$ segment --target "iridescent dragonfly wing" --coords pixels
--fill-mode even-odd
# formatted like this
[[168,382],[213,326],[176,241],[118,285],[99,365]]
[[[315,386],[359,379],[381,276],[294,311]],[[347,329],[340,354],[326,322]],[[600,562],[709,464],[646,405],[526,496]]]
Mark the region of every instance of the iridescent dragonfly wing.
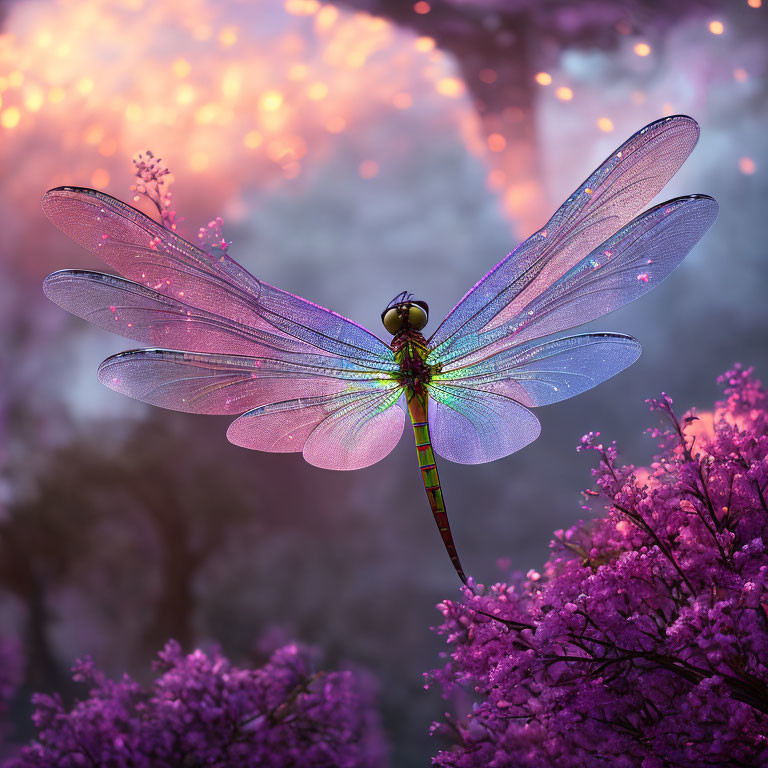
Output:
[[706,195],[693,195],[672,200],[654,207],[640,215],[595,249],[540,294],[534,297],[503,325],[487,330],[471,331],[461,335],[439,359],[442,371],[448,371],[467,366],[505,348],[575,327],[604,315],[638,298],[660,283],[676,268],[714,222],[718,209],[717,203]]
[[551,404],[574,396],[594,387],[632,364],[639,356],[641,349],[636,339],[621,334],[593,333],[536,343],[532,342],[504,350],[474,364],[435,376],[427,387],[436,407],[430,409],[435,448],[440,455],[454,462],[471,464],[495,460],[519,450],[538,436],[538,422],[527,408]]
[[308,343],[274,331],[265,331],[189,305],[177,299],[118,276],[83,270],[61,270],[47,277],[42,286],[46,296],[66,310],[106,330],[149,345],[195,352],[213,352],[225,354],[274,357],[301,362],[300,355],[323,356],[327,359],[344,360],[345,366],[362,370],[396,369],[393,364],[358,364],[323,351]]
[[473,387],[469,384],[458,386],[451,382],[439,380],[429,383],[430,403],[428,413],[429,425],[433,448],[437,454],[450,461],[465,464],[477,464],[493,461],[516,452],[535,440],[540,434],[540,423],[532,412],[515,400],[505,395]]
[[688,116],[674,116],[651,123],[633,136],[613,153],[566,201],[545,226],[500,262],[467,293],[438,328],[429,341],[433,351],[427,362],[434,364],[446,359],[452,346],[468,335],[501,326],[517,315],[521,309],[574,266],[599,244],[631,220],[633,216],[655,196],[679,168],[695,146],[699,133],[698,124]]
[[302,399],[341,392],[365,394],[371,390],[398,387],[398,383],[385,372],[363,371],[345,361],[322,355],[298,355],[291,359],[198,353],[159,349],[145,349],[121,353],[106,359],[99,368],[99,377],[102,383],[120,393],[153,405],[174,410],[203,414],[241,414],[252,408],[284,400],[287,395]]
[[401,437],[405,418],[403,410],[396,404],[401,392],[399,385],[391,382],[362,391],[296,399],[269,404],[252,410],[242,415],[231,424],[227,433],[228,439],[236,445],[257,450],[277,452],[290,452],[301,451],[308,462],[322,468],[336,470],[352,470],[366,467],[379,461],[391,452]]
[[310,344],[326,353],[353,360],[369,366],[394,366],[393,354],[387,345],[363,327],[331,311],[258,280],[227,255],[209,255],[132,207],[103,193],[83,188],[61,187],[49,191],[42,199],[43,211],[61,230],[102,259],[124,277],[160,294],[172,297],[188,305],[249,327],[292,337]]
[[158,406],[195,413],[248,415],[236,420],[228,433],[234,442],[263,450],[303,450],[310,462],[338,470],[366,466],[388,454],[401,434],[405,414],[396,404],[401,388],[393,374],[399,369],[390,348],[367,330],[340,315],[257,280],[225,254],[213,258],[128,205],[93,190],[60,187],[45,194],[43,210],[66,233],[111,265],[121,276],[69,269],[50,276],[45,283],[46,294],[64,308],[106,329],[145,343],[180,347],[183,351],[148,349],[119,354],[104,361],[98,371],[102,382],[119,392]]

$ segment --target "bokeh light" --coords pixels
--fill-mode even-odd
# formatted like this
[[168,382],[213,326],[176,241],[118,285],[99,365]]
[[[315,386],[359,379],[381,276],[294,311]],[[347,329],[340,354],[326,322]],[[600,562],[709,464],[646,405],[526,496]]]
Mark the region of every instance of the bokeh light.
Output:
[[645,57],[651,54],[651,46],[644,42],[639,42],[634,45],[633,50],[636,55],[641,57]]
[[746,175],[750,175],[754,174],[756,170],[756,166],[755,162],[749,156],[744,156],[739,159],[738,164],[739,168],[742,173]]
[[708,26],[710,32],[714,35],[722,35],[724,31],[724,26],[722,22],[718,20],[711,20]]

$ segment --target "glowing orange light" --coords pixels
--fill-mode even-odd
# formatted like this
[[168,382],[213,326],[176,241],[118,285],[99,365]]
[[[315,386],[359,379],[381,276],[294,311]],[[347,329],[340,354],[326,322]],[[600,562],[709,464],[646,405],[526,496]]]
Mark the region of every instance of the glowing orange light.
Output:
[[411,107],[413,102],[412,96],[406,92],[401,92],[396,94],[393,98],[393,105],[398,109],[407,109]]
[[234,66],[227,69],[222,77],[221,86],[222,94],[230,98],[236,98],[240,94],[242,82],[242,76],[241,71],[236,67]]
[[367,159],[360,163],[358,171],[361,178],[366,179],[372,178],[378,175],[379,171],[379,164],[374,160]]
[[36,112],[40,110],[44,103],[44,96],[42,90],[37,86],[32,86],[27,89],[24,102],[27,109],[32,112]]
[[194,88],[190,84],[187,83],[180,85],[176,92],[176,100],[179,105],[186,105],[190,104],[195,100],[196,92]]
[[329,90],[327,85],[322,82],[316,82],[311,85],[308,90],[308,96],[310,100],[319,101],[325,98],[328,94]]
[[507,147],[507,142],[504,136],[498,133],[493,133],[488,136],[487,144],[490,150],[494,152],[501,152]]
[[172,69],[175,75],[180,78],[184,78],[188,76],[191,71],[191,64],[186,59],[180,58],[174,61],[172,65]]
[[749,6],[753,8],[760,8],[762,5],[762,0],[747,0]]
[[94,87],[94,82],[89,78],[83,77],[78,80],[77,86],[77,91],[82,95],[86,95],[92,91]]
[[734,79],[738,82],[746,82],[748,78],[748,74],[746,70],[742,68],[734,69],[733,74]]
[[315,19],[316,27],[322,30],[327,30],[337,21],[339,13],[337,8],[332,5],[326,5],[318,12]]
[[483,82],[487,84],[491,84],[495,82],[498,78],[498,74],[494,69],[486,68],[481,70],[478,74],[479,79]]
[[261,109],[268,112],[277,111],[283,105],[283,94],[275,90],[271,90],[264,93],[259,100],[259,105]]
[[110,174],[106,169],[98,168],[93,172],[90,180],[92,187],[99,189],[103,189],[109,184],[110,178]]
[[218,112],[218,105],[214,103],[207,103],[199,108],[195,113],[195,119],[198,124],[209,124],[215,122]]
[[434,38],[423,36],[416,39],[415,44],[415,49],[421,52],[428,52],[434,49],[436,44]]
[[336,134],[343,132],[345,130],[347,123],[343,117],[339,116],[331,116],[326,122],[325,126],[329,133]]
[[546,72],[540,72],[535,76],[535,80],[539,85],[546,86],[550,85],[552,82],[552,78],[550,74]]
[[613,131],[614,127],[613,121],[606,117],[602,117],[597,120],[597,125],[600,130],[604,132],[609,132]]
[[11,106],[4,110],[0,115],[0,123],[5,128],[10,129],[14,128],[19,124],[21,116],[20,110],[16,106]]
[[562,86],[557,89],[555,93],[557,98],[563,101],[568,101],[572,100],[573,96],[573,90],[566,86]]
[[132,122],[138,122],[142,119],[143,115],[143,110],[140,104],[134,103],[128,103],[125,108],[125,117],[127,121]]
[[414,4],[413,9],[417,14],[424,15],[430,12],[431,8],[430,4],[424,0],[420,0]]
[[744,156],[739,159],[738,164],[741,173],[747,175],[751,175],[755,173],[756,169],[756,165],[754,161],[748,156]]
[[451,77],[443,77],[436,84],[436,88],[439,93],[446,96],[455,97],[459,96],[464,91],[464,84],[459,78]]
[[219,42],[222,47],[232,47],[237,43],[238,35],[237,27],[233,26],[227,26],[220,30],[218,38]]
[[638,42],[633,48],[634,53],[638,56],[643,57],[648,56],[651,52],[651,46],[644,42]]
[[709,31],[714,35],[719,35],[723,34],[724,30],[724,26],[722,22],[718,20],[714,20],[709,23]]
[[285,0],[284,6],[285,10],[288,14],[300,16],[311,15],[315,14],[320,8],[320,4],[318,0]]
[[359,68],[365,64],[367,56],[361,51],[353,51],[347,55],[345,60],[347,65],[352,68]]
[[260,132],[256,130],[252,130],[247,133],[244,138],[244,145],[249,149],[255,149],[259,147],[263,142],[263,138]]
[[40,30],[37,34],[35,41],[38,46],[42,48],[46,48],[51,44],[53,40],[53,36],[50,30]]
[[60,87],[56,87],[49,90],[48,95],[48,101],[54,104],[61,103],[65,99],[66,93],[64,89]]

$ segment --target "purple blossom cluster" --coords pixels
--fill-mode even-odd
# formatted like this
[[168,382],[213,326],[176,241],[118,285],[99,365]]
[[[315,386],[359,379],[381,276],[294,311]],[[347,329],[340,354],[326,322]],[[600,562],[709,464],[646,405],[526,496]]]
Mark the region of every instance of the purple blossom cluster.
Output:
[[597,432],[584,436],[579,449],[596,453],[595,489],[586,492],[588,500],[605,502],[600,516],[555,534],[551,556],[542,570],[486,588],[465,589],[463,601],[441,603],[443,622],[438,630],[451,648],[446,665],[428,675],[428,682],[440,685],[447,697],[472,690],[477,698],[469,715],[435,724],[432,730],[450,738],[454,746],[438,754],[436,764],[448,768],[558,768],[643,768],[768,765],[768,420],[768,394],[748,370],[737,367],[721,378],[726,395],[711,414],[677,420],[668,395],[648,402],[670,426],[651,431],[660,441],[660,453],[647,471],[619,463],[615,445],[603,445]]
[[283,768],[290,766],[313,768],[378,768],[386,764],[386,751],[370,688],[365,678],[348,671],[317,672],[314,651],[291,644],[276,650],[264,666],[254,669],[237,668],[218,652],[195,651],[185,656],[177,643],[169,641],[156,663],[157,677],[148,689],[127,676],[112,682],[87,659],[74,667],[74,681],[89,686],[89,696],[67,709],[58,695],[36,695],[33,720],[38,732],[37,739],[16,757],[6,762],[4,768],[77,768],[102,765],[117,768],[177,768],[181,766],[219,766],[223,768]]

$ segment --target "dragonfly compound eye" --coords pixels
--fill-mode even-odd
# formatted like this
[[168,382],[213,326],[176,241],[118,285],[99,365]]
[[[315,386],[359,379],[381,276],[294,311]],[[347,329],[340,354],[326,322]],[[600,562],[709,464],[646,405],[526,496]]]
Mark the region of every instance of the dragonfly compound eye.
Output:
[[405,322],[405,316],[400,307],[391,307],[382,314],[382,321],[386,329],[390,334],[394,335],[400,331],[403,327]]
[[420,301],[418,302],[407,302],[396,304],[387,308],[382,315],[382,321],[386,329],[393,335],[407,327],[414,330],[419,331],[425,327],[428,321],[428,311],[426,303]]
[[408,307],[408,325],[415,330],[420,331],[427,325],[428,319],[428,313],[422,301],[419,303],[411,303]]

